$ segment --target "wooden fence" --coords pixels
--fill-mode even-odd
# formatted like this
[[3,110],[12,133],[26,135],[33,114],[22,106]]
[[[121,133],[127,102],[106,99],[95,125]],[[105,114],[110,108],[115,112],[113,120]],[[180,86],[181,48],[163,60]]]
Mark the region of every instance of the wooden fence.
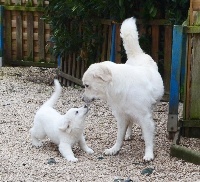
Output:
[[[64,55],[63,57],[55,59],[48,51],[47,42],[50,37],[50,26],[44,22],[43,17],[44,6],[48,4],[48,1],[38,0],[0,0],[0,4],[4,6],[4,53],[3,57],[4,63],[11,65],[28,66],[32,66],[57,67],[57,60],[60,64],[58,74],[61,82],[66,86],[77,84],[81,85],[81,79],[83,74],[87,68],[88,64],[84,61],[77,61],[77,54]],[[164,80],[166,94],[170,93],[169,92],[170,74],[171,66],[172,39],[172,25],[166,20],[155,20],[151,21],[146,24],[140,20],[138,22],[139,33],[140,37],[145,36],[150,37],[150,48],[149,53],[158,64],[161,73]],[[121,24],[107,20],[102,20],[102,26],[99,32],[104,37],[102,45],[97,48],[101,55],[101,56],[93,62],[98,62],[107,60],[111,60],[117,63],[122,63],[121,51],[122,47],[120,35],[120,28]]]
[[[149,22],[145,25],[140,19],[138,22],[139,33],[140,37],[144,36],[149,36],[151,40],[150,49],[150,54],[153,58],[158,64],[164,81],[165,91],[165,95],[168,99],[171,68],[171,64],[172,42],[172,32],[173,26],[166,20],[154,20]],[[111,60],[117,63],[122,63],[121,54],[122,44],[120,36],[120,28],[121,24],[113,22],[109,20],[103,20],[102,22],[101,33],[104,39],[102,46],[98,50],[100,49],[101,55],[95,62],[98,62],[107,60]],[[61,62],[60,69],[58,73],[60,80],[63,84],[67,86],[77,84],[81,85],[81,79],[84,73],[87,68],[87,63],[83,61],[76,61],[77,55],[73,54],[70,55],[66,55],[61,58]],[[115,27],[115,34],[113,37],[113,30]],[[114,60],[112,55],[114,51]],[[114,49],[113,46],[113,41],[114,43]]]
[[1,0],[0,2],[4,7],[4,39],[5,44],[4,45],[4,60],[5,64],[13,65],[36,66],[55,67],[56,65],[55,58],[50,55],[46,46],[48,40],[50,36],[50,28],[48,24],[45,24],[43,17],[44,6],[48,4],[48,1],[38,0]]

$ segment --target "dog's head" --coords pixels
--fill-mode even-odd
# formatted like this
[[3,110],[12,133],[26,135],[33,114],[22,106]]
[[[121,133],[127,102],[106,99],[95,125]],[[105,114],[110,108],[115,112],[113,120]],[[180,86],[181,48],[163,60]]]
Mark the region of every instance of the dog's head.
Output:
[[74,130],[82,130],[84,129],[85,121],[84,123],[87,114],[88,112],[88,107],[86,104],[85,106],[78,108],[73,108],[69,109],[65,115],[63,125],[59,128],[61,131],[65,131],[69,133]]
[[111,64],[107,62],[103,62],[105,63],[100,63],[92,64],[87,70],[84,74],[82,80],[85,90],[83,96],[83,102],[84,100],[87,104],[95,99],[100,99],[105,100],[106,94],[105,92],[108,84],[112,81],[112,75],[111,71],[106,64]]

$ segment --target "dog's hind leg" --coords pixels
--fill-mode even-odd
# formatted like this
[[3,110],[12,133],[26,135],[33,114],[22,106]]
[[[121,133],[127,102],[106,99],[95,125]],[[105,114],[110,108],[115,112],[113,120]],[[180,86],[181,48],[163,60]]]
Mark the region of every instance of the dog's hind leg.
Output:
[[78,159],[74,157],[74,154],[72,150],[71,145],[67,144],[68,143],[61,142],[59,145],[59,150],[62,156],[68,160],[68,161],[73,162],[77,162],[78,160]]
[[117,134],[117,138],[116,142],[113,147],[112,147],[109,149],[107,149],[104,151],[105,155],[114,155],[118,153],[122,146],[125,135],[128,125],[126,118],[117,114],[117,118],[116,116],[117,121],[117,125],[118,129]]
[[154,159],[153,149],[154,145],[154,136],[155,126],[151,115],[148,115],[144,117],[143,118],[141,122],[141,125],[143,137],[145,142],[145,154],[143,158],[145,161],[149,161]]
[[133,140],[132,139],[132,129],[133,123],[134,122],[130,121],[129,122],[126,133],[125,137],[125,141]]
[[32,144],[33,146],[40,147],[42,146],[42,141],[40,141],[46,137],[46,135],[42,128],[40,127],[41,128],[36,128],[34,127],[30,129]]

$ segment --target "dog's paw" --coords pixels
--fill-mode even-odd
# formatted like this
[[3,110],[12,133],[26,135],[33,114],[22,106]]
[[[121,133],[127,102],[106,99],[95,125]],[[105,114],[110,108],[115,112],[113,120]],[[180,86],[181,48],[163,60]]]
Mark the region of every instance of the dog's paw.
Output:
[[32,145],[36,147],[37,148],[41,147],[43,145],[41,141],[36,141],[38,142],[35,141],[31,143],[33,144]]
[[90,148],[88,148],[85,152],[88,154],[93,154],[95,152]]
[[154,155],[149,153],[150,154],[145,154],[145,157],[144,155],[143,160],[147,162],[153,160],[154,159]]
[[127,136],[129,135],[125,136],[124,140],[127,141],[129,141],[133,139],[133,136],[131,135]]
[[78,160],[78,159],[74,157],[71,157],[66,159],[70,162],[77,162]]
[[112,148],[108,149],[107,148],[104,152],[105,155],[117,155],[119,151],[120,150],[116,150],[116,149],[112,147]]

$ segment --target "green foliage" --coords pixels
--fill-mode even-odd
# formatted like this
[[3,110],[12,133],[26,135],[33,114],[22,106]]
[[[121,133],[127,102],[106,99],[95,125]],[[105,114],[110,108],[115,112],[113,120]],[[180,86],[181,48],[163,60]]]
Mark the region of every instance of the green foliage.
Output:
[[[173,23],[177,23],[181,24],[185,20],[187,16],[187,12],[189,8],[189,0],[58,0],[51,0],[48,5],[45,9],[45,14],[44,16],[47,22],[51,25],[52,35],[55,45],[51,51],[55,55],[66,53],[78,53],[78,60],[84,59],[93,62],[101,54],[97,51],[103,40],[99,30],[101,30],[101,24],[100,19],[109,19],[120,22],[124,20],[125,18],[133,16],[137,18],[143,19],[147,21],[152,19],[159,18],[168,18]],[[141,41],[145,42],[145,38]]]

